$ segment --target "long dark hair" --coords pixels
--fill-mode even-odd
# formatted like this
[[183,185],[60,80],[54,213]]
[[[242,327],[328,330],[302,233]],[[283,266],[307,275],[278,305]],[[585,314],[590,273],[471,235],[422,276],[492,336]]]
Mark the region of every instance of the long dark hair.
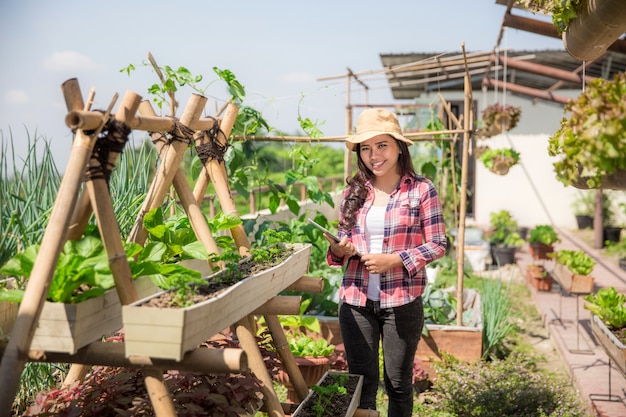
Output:
[[[360,144],[357,144],[355,149],[357,154],[358,170],[355,175],[346,179],[348,191],[343,203],[342,208],[343,215],[339,224],[340,228],[347,233],[354,228],[358,211],[362,208],[368,194],[367,188],[365,185],[367,181],[373,179],[375,175],[365,164],[360,155]],[[408,146],[405,142],[396,139],[400,152],[398,162],[401,176],[407,175],[414,176],[415,172]]]

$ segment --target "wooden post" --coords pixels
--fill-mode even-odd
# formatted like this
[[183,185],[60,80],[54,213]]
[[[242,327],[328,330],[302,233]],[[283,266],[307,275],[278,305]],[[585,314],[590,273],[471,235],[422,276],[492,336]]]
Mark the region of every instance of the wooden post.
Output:
[[[36,328],[49,288],[61,250],[65,241],[68,227],[76,204],[85,169],[101,127],[91,136],[86,136],[79,130],[74,140],[67,167],[60,184],[59,191],[41,242],[40,250],[32,270],[18,314],[12,336],[0,364],[0,384],[3,388],[0,392],[0,415],[10,415],[13,401],[19,387],[20,377],[26,362],[26,354],[30,347]],[[116,94],[107,112],[107,117],[117,98]]]
[[[456,244],[458,269],[457,272],[457,306],[463,306],[464,250],[464,243],[467,206],[468,168],[468,158],[470,135],[472,125],[471,110],[472,101],[470,76],[467,70],[464,79],[464,87],[465,91],[464,98],[464,127],[462,153],[461,191],[460,200],[459,225]],[[457,310],[457,325],[462,326],[462,307]],[[464,44],[463,49],[465,55]]]
[[300,401],[303,401],[309,393],[309,389],[303,377],[301,372],[296,363],[281,325],[277,317],[270,315],[264,316],[269,330],[272,336],[275,348],[279,354],[285,370],[289,376],[289,381],[293,386],[297,396]]
[[[158,169],[137,219],[129,235],[128,240],[143,245],[147,237],[147,233],[143,225],[143,221],[144,217],[148,212],[157,207],[162,203],[165,197],[183,158],[186,149],[189,144],[179,141],[174,141],[166,150],[164,154],[160,155],[161,162]],[[180,122],[183,126],[188,126],[198,119],[207,101],[207,98],[193,93],[181,117]]]
[[272,380],[266,368],[256,340],[254,328],[253,324],[254,320],[253,316],[247,316],[240,320],[236,325],[236,333],[242,348],[246,352],[250,369],[254,372],[255,376],[263,382],[262,390],[268,415],[271,417],[284,417],[284,412],[274,389]]
[[[213,184],[223,212],[226,214],[233,214],[239,217],[239,213],[231,195],[228,180],[228,175],[224,163],[214,159],[209,159],[204,164],[204,168],[194,188],[194,195],[197,201],[202,201],[208,185],[208,178]],[[226,146],[228,137],[236,119],[238,108],[233,103],[229,103],[222,124],[224,136],[218,135],[216,140],[220,141],[219,145]],[[249,255],[249,250],[251,246],[242,224],[240,224],[230,229],[231,233],[239,251],[240,255],[245,256]],[[205,134],[202,140],[213,140]],[[196,141],[196,145],[201,144],[202,141]]]
[[[220,251],[215,241],[199,205],[194,196],[182,170],[178,167],[173,167],[176,171],[173,180],[174,187],[189,218],[190,223],[198,239],[203,245],[208,253],[215,253],[219,255]],[[149,102],[143,101],[139,106],[139,112],[146,115],[151,116],[155,115],[154,111]],[[159,154],[166,153],[165,147],[171,145],[167,145],[162,142],[156,142],[155,145]],[[223,264],[219,262],[216,266],[223,268]]]

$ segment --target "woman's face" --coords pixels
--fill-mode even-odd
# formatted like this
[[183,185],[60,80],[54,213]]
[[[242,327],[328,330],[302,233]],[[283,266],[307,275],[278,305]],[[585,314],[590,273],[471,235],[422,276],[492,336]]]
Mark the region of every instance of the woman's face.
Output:
[[389,174],[394,175],[401,173],[398,163],[398,159],[400,154],[400,150],[396,140],[391,135],[383,134],[374,137],[360,144],[359,154],[364,163],[378,178]]

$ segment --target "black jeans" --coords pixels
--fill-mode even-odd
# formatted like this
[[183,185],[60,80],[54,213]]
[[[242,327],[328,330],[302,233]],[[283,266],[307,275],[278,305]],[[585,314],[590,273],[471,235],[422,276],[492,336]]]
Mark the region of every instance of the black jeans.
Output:
[[388,417],[411,417],[414,396],[412,382],[414,357],[424,322],[423,306],[421,296],[410,303],[396,308],[381,309],[379,302],[368,300],[364,308],[341,303],[339,307],[339,321],[350,373],[364,375],[364,381],[359,409],[376,409],[376,395],[379,383],[379,342],[382,338],[382,345],[384,361],[384,383],[389,400]]

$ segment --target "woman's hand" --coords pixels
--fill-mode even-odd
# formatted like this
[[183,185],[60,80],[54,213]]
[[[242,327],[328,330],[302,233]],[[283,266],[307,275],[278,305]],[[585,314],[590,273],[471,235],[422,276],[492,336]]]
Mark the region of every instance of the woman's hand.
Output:
[[331,250],[334,255],[339,258],[342,258],[347,256],[350,257],[357,254],[357,250],[354,244],[345,236],[338,242],[331,238],[331,237],[324,233],[324,237],[329,241]]
[[365,254],[361,256],[361,261],[364,265],[367,270],[372,273],[379,274],[384,273],[393,268],[399,266],[403,265],[401,258],[398,254]]

